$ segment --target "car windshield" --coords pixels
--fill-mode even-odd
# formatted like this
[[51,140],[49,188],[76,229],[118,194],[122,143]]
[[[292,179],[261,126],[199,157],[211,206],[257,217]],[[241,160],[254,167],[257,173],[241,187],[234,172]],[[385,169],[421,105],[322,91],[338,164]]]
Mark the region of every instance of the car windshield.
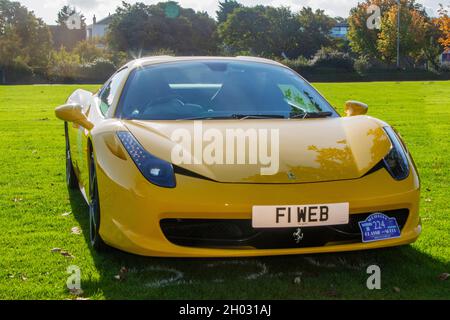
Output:
[[339,116],[319,93],[303,79],[287,68],[264,63],[224,60],[201,60],[203,61],[173,62],[136,68],[130,75],[125,86],[118,108],[117,114],[119,118],[143,120],[241,119],[248,118],[298,118]]

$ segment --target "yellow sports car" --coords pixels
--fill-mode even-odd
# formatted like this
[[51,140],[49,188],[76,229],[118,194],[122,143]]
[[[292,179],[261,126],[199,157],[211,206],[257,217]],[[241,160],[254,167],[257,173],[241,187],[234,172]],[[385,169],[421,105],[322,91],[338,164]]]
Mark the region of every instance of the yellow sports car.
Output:
[[66,104],[56,108],[56,116],[65,122],[67,187],[80,189],[89,205],[91,245],[98,250],[110,246],[139,255],[174,257],[224,257],[280,255],[358,250],[404,245],[414,242],[422,232],[419,211],[420,183],[417,170],[405,145],[396,131],[383,121],[367,116],[368,105],[355,101],[347,101],[345,108],[346,117],[342,117],[308,82],[292,70],[274,61],[248,57],[225,58],[219,57],[171,57],[162,56],[135,60],[120,68],[96,94],[78,89],[69,98]]

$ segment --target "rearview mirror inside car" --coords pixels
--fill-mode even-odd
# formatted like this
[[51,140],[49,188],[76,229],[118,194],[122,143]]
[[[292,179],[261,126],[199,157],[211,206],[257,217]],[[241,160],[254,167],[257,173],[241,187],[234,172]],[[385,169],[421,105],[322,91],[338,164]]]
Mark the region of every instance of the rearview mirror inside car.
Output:
[[56,117],[62,120],[67,122],[71,122],[79,125],[89,130],[90,130],[94,127],[93,123],[89,121],[83,112],[81,105],[77,104],[65,104],[55,109],[55,113]]
[[358,101],[347,101],[345,104],[345,110],[346,116],[354,116],[363,115],[367,114],[368,110],[368,105]]

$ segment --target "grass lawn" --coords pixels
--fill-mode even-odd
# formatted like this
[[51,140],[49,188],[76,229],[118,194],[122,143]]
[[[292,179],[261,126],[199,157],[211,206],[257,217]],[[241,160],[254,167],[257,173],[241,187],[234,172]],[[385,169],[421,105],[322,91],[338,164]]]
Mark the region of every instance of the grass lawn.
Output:
[[[71,264],[81,267],[83,296],[92,299],[164,299],[168,298],[211,299],[233,298],[244,299],[348,299],[393,299],[450,298],[450,280],[440,280],[439,276],[450,271],[450,82],[316,84],[322,92],[341,112],[345,100],[354,99],[366,102],[370,107],[369,114],[387,121],[398,129],[406,141],[416,161],[422,180],[422,195],[421,212],[424,228],[423,236],[412,246],[367,252],[268,258],[195,260],[143,258],[115,251],[100,255],[90,251],[87,241],[88,224],[87,208],[78,192],[69,193],[65,185],[65,169],[63,124],[54,117],[54,107],[62,103],[77,86],[0,86],[0,299],[63,299],[72,298],[66,287],[67,269]],[[366,288],[367,266],[378,264],[382,271],[382,290],[371,291]],[[128,268],[127,278],[120,282],[115,278],[122,266]],[[73,258],[51,252],[53,247],[69,251]],[[70,233],[73,227],[80,227],[85,232],[79,235]],[[83,86],[93,91],[97,86]]]

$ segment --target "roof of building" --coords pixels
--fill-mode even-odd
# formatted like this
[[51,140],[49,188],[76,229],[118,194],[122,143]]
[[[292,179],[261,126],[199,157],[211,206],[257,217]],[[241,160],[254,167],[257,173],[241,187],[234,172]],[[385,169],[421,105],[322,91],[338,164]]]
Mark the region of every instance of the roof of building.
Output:
[[114,15],[109,15],[109,16],[102,19],[97,22],[97,24],[104,24],[106,25],[110,23]]
[[[102,19],[97,21],[96,24],[97,25],[108,25],[110,24],[112,19],[115,16],[110,14],[110,15]],[[88,24],[88,27],[92,27],[93,25],[94,24],[90,24],[89,26]]]

